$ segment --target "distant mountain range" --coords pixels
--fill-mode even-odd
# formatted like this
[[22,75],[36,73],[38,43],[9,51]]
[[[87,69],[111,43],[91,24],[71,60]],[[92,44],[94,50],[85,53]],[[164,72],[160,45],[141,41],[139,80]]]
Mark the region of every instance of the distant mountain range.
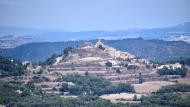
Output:
[[[119,50],[123,51],[127,51],[132,54],[136,55],[138,57],[144,58],[155,61],[165,61],[181,57],[190,57],[190,44],[180,41],[173,41],[153,40],[145,40],[141,38],[135,38],[137,39],[132,39],[112,40],[103,40],[102,42]],[[77,47],[86,41],[80,41],[75,41],[59,42],[55,42],[49,43],[51,42],[35,43],[31,43],[19,46],[15,48],[11,49],[1,49],[0,51],[0,55],[13,57],[20,60],[28,60],[34,62],[44,61],[53,54],[59,54],[63,53],[64,48],[69,47],[67,46]],[[95,43],[95,40],[90,40],[90,42]]]
[[1,26],[0,27],[0,36],[11,35],[22,36],[26,36],[27,34],[27,36],[31,35],[35,36],[33,35],[38,35],[50,32],[55,32],[62,31],[64,30],[52,29],[40,29],[30,28],[16,27]]
[[8,36],[4,36],[0,37],[0,49],[13,48],[19,46],[23,44],[34,42],[37,42],[35,38],[30,36],[18,37],[20,36],[6,35]]
[[[108,31],[91,31],[71,32],[62,30],[52,29],[37,29],[27,28],[9,27],[5,27],[1,26],[0,29],[0,49],[2,44],[3,44],[7,44],[8,46],[13,45],[10,47],[15,47],[20,45],[22,44],[34,42],[53,42],[68,41],[85,40],[100,39],[113,40],[130,38],[134,38],[141,37],[144,39],[162,39],[168,41],[184,41],[188,43],[190,42],[190,22],[187,22],[174,26],[162,28],[144,29],[130,29],[126,30]],[[6,43],[5,42],[1,43],[1,39],[6,38],[10,35],[13,36],[17,36],[15,37],[14,41],[19,44],[11,43],[10,41]],[[25,42],[20,42],[19,40],[15,39],[19,37],[20,40],[20,38],[28,38],[28,37],[32,38],[32,41],[25,39]]]

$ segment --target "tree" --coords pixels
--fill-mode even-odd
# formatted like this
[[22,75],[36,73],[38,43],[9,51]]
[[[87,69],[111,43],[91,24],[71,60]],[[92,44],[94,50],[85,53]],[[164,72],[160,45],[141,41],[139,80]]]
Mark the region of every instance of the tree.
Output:
[[28,89],[26,89],[22,91],[21,96],[21,97],[25,97],[31,95],[28,93],[30,93]]
[[50,65],[56,62],[56,59],[59,55],[54,54],[43,63],[41,64],[46,65]]
[[144,82],[141,72],[139,72],[139,82],[140,84]]
[[34,83],[33,82],[29,82],[26,84],[26,88],[27,87],[32,90],[36,89],[35,88]]
[[67,83],[63,83],[60,89],[59,89],[61,93],[67,92],[69,89],[69,87]]
[[68,47],[66,48],[65,48],[63,53],[65,57],[69,55],[69,52],[72,52],[74,48],[72,47]]
[[119,74],[121,73],[120,69],[116,69],[116,73],[120,73]]
[[134,95],[133,100],[133,101],[137,101],[138,99],[137,100],[137,95]]
[[105,49],[102,45],[99,45],[98,48],[102,50],[106,50]]
[[87,70],[85,73],[86,76],[90,74],[89,73]]
[[106,64],[107,67],[112,67],[112,63],[108,61]]

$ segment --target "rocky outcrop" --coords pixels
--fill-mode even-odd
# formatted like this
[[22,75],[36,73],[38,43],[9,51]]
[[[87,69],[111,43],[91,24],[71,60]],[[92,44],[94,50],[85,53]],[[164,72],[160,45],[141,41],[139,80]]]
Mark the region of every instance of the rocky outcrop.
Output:
[[120,58],[126,60],[126,59],[130,59],[135,58],[135,56],[130,54],[127,52],[123,52],[119,51],[112,47],[110,47],[106,45],[105,45],[100,41],[102,40],[98,40],[95,45],[95,48],[101,48],[106,52],[110,54],[110,56],[112,56],[114,58]]

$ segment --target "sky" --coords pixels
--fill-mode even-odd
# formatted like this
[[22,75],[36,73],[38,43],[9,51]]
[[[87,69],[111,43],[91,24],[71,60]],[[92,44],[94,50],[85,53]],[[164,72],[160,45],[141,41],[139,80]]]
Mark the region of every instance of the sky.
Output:
[[100,30],[106,30],[110,31],[113,30],[119,30],[135,28],[151,28],[162,27],[173,26],[177,24],[190,21],[190,0],[0,0],[0,26],[10,26],[32,28],[36,28],[59,29],[71,31],[77,31]]

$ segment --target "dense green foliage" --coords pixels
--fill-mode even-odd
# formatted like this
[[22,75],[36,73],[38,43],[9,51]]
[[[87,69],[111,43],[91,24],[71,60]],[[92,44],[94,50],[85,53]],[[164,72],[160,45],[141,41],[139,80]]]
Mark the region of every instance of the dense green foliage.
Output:
[[129,84],[125,84],[121,83],[122,84],[115,85],[111,85],[106,87],[101,90],[102,91],[97,92],[98,95],[109,94],[119,93],[126,92],[135,92],[134,88],[130,85]]
[[[149,96],[140,98],[141,102],[138,104],[123,104],[119,103],[115,104],[107,100],[104,100],[95,95],[92,96],[84,95],[73,98],[72,97],[68,98],[57,95],[42,93],[39,89],[35,88],[33,84],[29,83],[25,85],[21,84],[17,84],[9,83],[10,84],[4,83],[0,83],[0,103],[9,107],[15,107],[13,106],[20,107],[189,107],[190,105],[190,95],[187,93],[188,94],[180,93],[172,93],[177,91],[176,90],[177,88],[178,92],[186,92],[190,90],[186,90],[186,88],[190,89],[189,86],[181,84],[174,85],[163,87],[163,88],[159,90],[163,92],[154,93]],[[15,90],[19,90],[18,89],[22,91],[21,95]],[[120,85],[119,87],[125,87],[124,85]]]
[[180,75],[181,77],[185,77],[187,73],[187,69],[183,67],[181,68],[173,68],[163,67],[163,68],[158,70],[158,73],[161,75]]
[[60,55],[54,54],[50,57],[45,60],[45,61],[41,63],[41,62],[38,64],[47,65],[51,65],[56,62],[56,58],[62,56],[66,57],[69,53],[70,51],[71,53],[74,48],[72,47],[68,47],[64,49],[63,52],[64,53],[58,54]]
[[[20,84],[11,84],[1,83],[0,86],[0,104],[6,105],[8,107],[124,107],[127,105],[123,104],[114,104],[107,100],[100,99],[99,97],[95,96],[79,96],[76,98],[65,98],[58,95],[48,94],[43,93],[39,91],[37,90],[39,89],[33,88],[31,87],[31,83],[30,85],[26,85],[24,86]],[[23,92],[27,89],[28,95],[23,96],[23,94],[20,94],[15,91],[19,89]]]
[[[184,43],[186,42],[175,41],[171,41],[151,40],[144,40],[140,38],[136,38],[138,39],[133,39],[113,40],[103,40],[103,42],[107,45],[109,45],[117,49],[122,51],[126,51],[139,57],[146,58],[155,61],[164,61],[169,60],[180,57],[190,57],[190,44]],[[0,54],[3,55],[13,57],[20,60],[28,60],[34,62],[44,61],[49,57],[54,54],[61,54],[64,49],[65,48],[70,46],[75,47],[80,45],[85,42],[83,41],[71,41],[67,42],[63,42],[47,43],[32,43],[20,46],[12,49],[8,49],[4,50],[5,49],[0,50]],[[89,42],[95,43],[95,41],[93,40]]]
[[18,101],[19,99],[18,100],[19,95],[14,91],[19,88],[14,86],[13,86],[1,83],[0,84],[0,104],[12,104],[14,102]]
[[166,93],[179,92],[190,92],[190,85],[186,84],[176,84],[174,85],[170,85],[162,87],[161,89],[156,92],[158,93]]
[[72,52],[74,48],[72,47],[68,47],[66,48],[65,48],[63,52],[64,56],[68,56],[69,52]]
[[150,106],[156,106],[173,107],[189,107],[190,105],[190,94],[188,93],[183,93],[186,92],[190,92],[190,85],[184,84],[173,84],[175,85],[170,85],[162,87],[162,88],[155,93],[150,95],[151,96],[143,97],[141,99],[141,105]]
[[26,67],[22,65],[22,63],[18,61],[8,57],[4,57],[0,56],[0,77],[9,76],[18,76],[24,74],[24,73],[26,69]]
[[[43,98],[37,97],[29,97],[22,100],[24,101],[18,102],[18,104],[16,105],[20,106],[39,107],[53,107],[51,106],[56,107],[109,107],[113,105],[110,101],[105,100],[97,98],[90,98],[86,99],[82,98],[84,99],[78,98],[62,98],[59,96],[43,96]],[[90,99],[90,101],[87,100]]]
[[162,94],[152,94],[151,96],[147,97],[143,97],[142,100],[142,105],[144,105],[152,107],[156,105],[167,107],[189,107],[190,105],[190,95],[181,94],[177,93],[166,93]]
[[21,101],[16,102],[14,105],[17,105],[19,107],[126,107],[126,105],[122,104],[114,104],[107,100],[101,99],[97,97],[92,97],[94,98],[90,97],[84,98],[80,97],[76,98],[65,98],[55,95],[46,95],[41,97],[37,96],[30,96],[22,98]]
[[71,82],[75,84],[74,86],[70,86],[65,84],[63,84],[61,90],[59,91],[67,91],[71,93],[71,94],[78,95],[96,95],[109,94],[113,93],[130,92],[134,92],[134,88],[131,85],[127,84],[123,84],[113,85],[109,82],[106,80],[91,76],[87,75],[83,76],[79,75],[66,75],[68,76],[64,76],[61,78],[57,80],[60,81],[64,81]]
[[[12,83],[6,84],[8,83],[2,83],[1,81],[0,86],[0,104],[3,104],[11,107],[16,104],[16,103],[21,102],[27,97],[32,96],[32,95],[39,96],[43,95],[43,93],[40,89],[33,87],[35,86],[31,83],[29,83],[25,85],[17,83]],[[22,93],[17,92],[19,89]]]
[[112,63],[108,61],[107,63],[106,61],[106,66],[108,67],[112,67]]

